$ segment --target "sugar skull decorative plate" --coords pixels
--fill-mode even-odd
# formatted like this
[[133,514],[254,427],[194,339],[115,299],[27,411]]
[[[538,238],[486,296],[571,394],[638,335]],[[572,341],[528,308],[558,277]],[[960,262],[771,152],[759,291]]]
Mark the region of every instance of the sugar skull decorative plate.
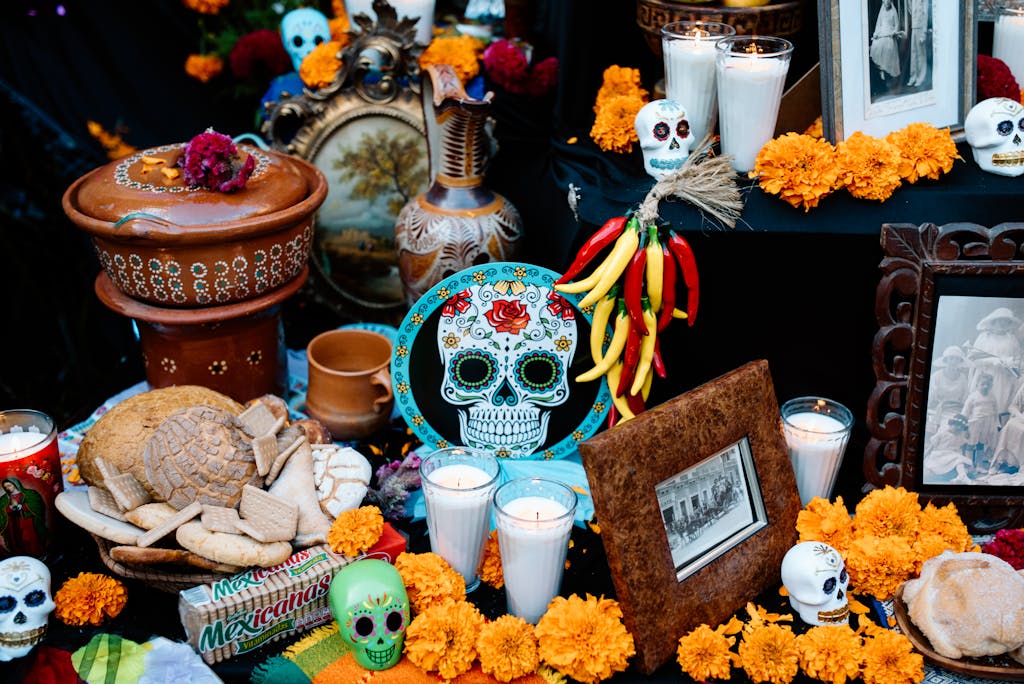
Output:
[[581,295],[562,295],[551,287],[560,274],[538,266],[512,262],[497,262],[469,268],[442,280],[416,302],[400,325],[393,348],[392,375],[396,404],[408,425],[429,449],[459,444],[489,450],[501,459],[560,459],[574,452],[578,443],[597,432],[612,403],[604,382],[575,383],[574,378],[593,365],[587,344],[592,311],[576,307]]

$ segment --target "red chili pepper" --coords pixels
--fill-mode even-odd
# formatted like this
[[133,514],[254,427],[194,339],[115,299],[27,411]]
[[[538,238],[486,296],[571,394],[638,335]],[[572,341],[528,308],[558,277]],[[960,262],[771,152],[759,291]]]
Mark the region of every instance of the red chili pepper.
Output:
[[636,415],[638,415],[645,411],[644,401],[641,393],[635,394],[629,394],[627,391],[626,398],[630,410]]
[[646,325],[643,319],[643,311],[641,302],[644,280],[644,270],[646,263],[646,251],[642,240],[632,257],[626,269],[624,286],[623,291],[626,308],[632,323],[632,327],[640,334],[646,336],[647,332]]
[[610,219],[588,239],[578,251],[575,259],[563,275],[555,281],[555,284],[563,284],[571,280],[577,275],[606,247],[616,240],[623,230],[627,220],[624,215]]
[[662,245],[663,262],[663,276],[662,303],[657,328],[659,332],[664,330],[672,320],[672,312],[675,306],[676,292],[676,263],[666,243]]
[[656,338],[654,352],[652,359],[652,367],[654,371],[659,377],[663,379],[667,377],[667,372],[660,351],[660,339]]
[[615,396],[622,396],[632,384],[640,355],[641,339],[639,334],[633,326],[631,326],[623,356],[623,369],[620,377],[620,381],[615,391]]
[[607,428],[610,429],[615,426],[618,421],[618,414],[617,410],[613,404],[610,408],[607,421]]
[[699,277],[695,259],[691,248],[687,241],[677,233],[671,230],[668,242],[669,247],[677,261],[682,272],[684,280],[688,290],[687,297],[687,322],[689,326],[693,326],[696,318],[699,300]]

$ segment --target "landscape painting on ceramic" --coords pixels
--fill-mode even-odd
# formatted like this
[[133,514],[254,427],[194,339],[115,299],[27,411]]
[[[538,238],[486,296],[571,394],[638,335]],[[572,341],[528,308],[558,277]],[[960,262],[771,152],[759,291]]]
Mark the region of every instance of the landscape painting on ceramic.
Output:
[[365,305],[403,303],[404,295],[399,275],[394,235],[396,217],[404,205],[426,187],[429,173],[426,141],[423,135],[407,122],[384,113],[360,116],[335,129],[318,149],[313,161],[326,177],[329,185],[328,195],[318,214],[315,253],[322,271],[344,292]]
[[594,366],[587,343],[591,314],[576,307],[581,295],[563,296],[552,288],[558,273],[536,266],[511,262],[498,262],[465,269],[441,281],[415,303],[404,319],[396,336],[392,361],[392,377],[396,403],[408,425],[427,447],[468,446],[488,450],[503,459],[556,459],[574,453],[579,442],[593,435],[600,427],[612,403],[603,378],[578,384],[573,378]]

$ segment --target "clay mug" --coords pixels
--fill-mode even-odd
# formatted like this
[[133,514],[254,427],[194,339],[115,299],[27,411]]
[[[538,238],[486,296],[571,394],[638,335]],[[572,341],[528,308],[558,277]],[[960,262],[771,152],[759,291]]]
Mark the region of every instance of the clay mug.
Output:
[[381,429],[389,422],[394,402],[389,369],[392,343],[383,334],[359,329],[338,329],[322,333],[313,338],[307,346],[308,371],[307,410],[310,416],[322,422],[331,432],[334,440],[350,440],[365,437]]

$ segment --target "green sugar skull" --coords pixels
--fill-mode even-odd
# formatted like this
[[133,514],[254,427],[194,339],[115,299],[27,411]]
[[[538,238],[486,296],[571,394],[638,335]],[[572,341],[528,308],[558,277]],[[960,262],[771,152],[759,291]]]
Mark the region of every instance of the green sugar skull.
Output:
[[375,559],[362,559],[343,567],[332,580],[329,592],[329,602],[332,614],[342,635],[352,647],[353,657],[360,666],[372,670],[383,670],[394,666],[401,658],[405,632],[410,620],[409,604],[405,587],[398,571],[390,563]]

